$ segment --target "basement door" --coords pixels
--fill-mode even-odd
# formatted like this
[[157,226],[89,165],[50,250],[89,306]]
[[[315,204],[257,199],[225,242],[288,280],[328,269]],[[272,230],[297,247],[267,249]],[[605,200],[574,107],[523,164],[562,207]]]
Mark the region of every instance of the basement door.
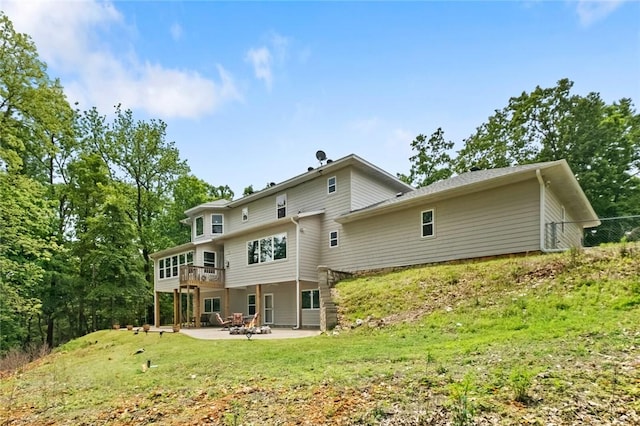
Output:
[[264,322],[266,324],[273,324],[274,320],[274,299],[273,294],[264,294]]

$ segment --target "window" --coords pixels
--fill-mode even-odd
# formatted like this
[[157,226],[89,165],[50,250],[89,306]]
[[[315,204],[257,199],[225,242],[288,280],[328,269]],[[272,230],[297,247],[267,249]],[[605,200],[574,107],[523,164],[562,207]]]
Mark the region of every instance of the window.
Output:
[[336,192],[336,178],[335,176],[333,177],[328,178],[327,182],[328,188],[328,194],[332,194],[332,193]]
[[421,213],[422,229],[422,237],[429,237],[434,236],[434,213],[433,209],[431,210],[424,211]]
[[204,298],[204,313],[210,313],[221,312],[221,302],[219,297],[214,297],[216,298]]
[[242,222],[247,222],[248,220],[248,207],[244,207],[242,210]]
[[248,255],[248,264],[252,264],[259,263],[259,242],[258,240],[254,240],[247,243]]
[[213,252],[203,252],[203,266],[206,267],[215,268],[216,266],[215,257],[215,253]]
[[224,218],[222,214],[213,214],[211,215],[212,227],[212,234],[223,234],[223,220]]
[[249,294],[248,297],[248,315],[254,315],[256,312],[256,298],[255,294]]
[[204,231],[204,226],[203,217],[201,216],[199,217],[197,217],[195,221],[195,230],[196,236],[200,236],[203,235]]
[[277,196],[276,200],[277,210],[277,218],[282,218],[286,217],[286,210],[287,198],[286,194],[282,194],[282,195]]
[[158,261],[159,279],[170,278],[177,276],[179,271],[180,266],[189,265],[193,265],[193,251],[188,252],[161,259]]
[[172,274],[173,276],[177,276],[178,275],[179,265],[178,260],[178,256],[174,256],[171,258],[172,266]]
[[257,240],[249,241],[247,244],[247,260],[248,264],[264,263],[276,260],[286,259],[287,255],[287,239],[286,234],[280,234],[267,237]]
[[331,231],[329,240],[330,242],[330,247],[337,247],[338,245],[338,231]]
[[302,298],[302,309],[320,309],[320,299],[319,290],[306,290],[301,292]]

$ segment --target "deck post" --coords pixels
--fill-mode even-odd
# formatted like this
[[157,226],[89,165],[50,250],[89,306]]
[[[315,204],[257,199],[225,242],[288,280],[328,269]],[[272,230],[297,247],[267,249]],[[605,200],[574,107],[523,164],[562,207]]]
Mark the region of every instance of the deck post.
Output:
[[195,287],[194,292],[195,300],[193,303],[194,310],[193,308],[194,313],[195,327],[197,328],[201,327],[200,316],[200,306],[201,302],[200,297],[200,287]]
[[160,327],[160,301],[159,292],[155,291],[157,292],[154,292],[154,326],[156,327]]
[[230,314],[230,288],[225,288],[225,292],[224,311],[224,318],[228,318],[228,317]]
[[258,314],[257,320],[255,325],[260,326],[262,322],[262,286],[261,284],[257,284],[256,287],[256,311]]
[[174,311],[173,316],[173,324],[175,325],[179,325],[181,324],[180,317],[180,298],[181,300],[180,294],[178,289],[174,289],[173,292]]

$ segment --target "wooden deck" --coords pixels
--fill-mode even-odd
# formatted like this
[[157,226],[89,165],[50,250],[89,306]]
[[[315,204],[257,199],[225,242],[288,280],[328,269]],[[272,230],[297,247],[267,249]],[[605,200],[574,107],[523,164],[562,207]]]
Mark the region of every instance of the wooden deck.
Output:
[[181,267],[180,270],[179,283],[181,288],[187,288],[191,287],[217,289],[225,289],[224,271],[226,271],[222,268],[218,268],[199,266],[187,265]]

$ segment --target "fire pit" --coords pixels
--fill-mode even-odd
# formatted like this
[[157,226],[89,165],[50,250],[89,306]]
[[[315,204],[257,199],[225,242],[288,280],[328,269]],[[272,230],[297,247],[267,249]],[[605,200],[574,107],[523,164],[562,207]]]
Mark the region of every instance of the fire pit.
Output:
[[247,325],[237,326],[230,327],[229,333],[235,335],[237,334],[240,335],[244,334],[250,340],[253,334],[270,334],[272,329],[268,326],[256,326],[257,314]]

